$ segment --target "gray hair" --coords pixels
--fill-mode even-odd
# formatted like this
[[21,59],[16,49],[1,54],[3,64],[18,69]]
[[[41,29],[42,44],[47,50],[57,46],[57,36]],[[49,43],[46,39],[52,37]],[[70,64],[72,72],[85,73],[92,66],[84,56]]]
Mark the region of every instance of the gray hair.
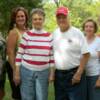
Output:
[[43,9],[37,8],[33,8],[31,12],[31,18],[34,14],[38,14],[43,16],[44,17],[45,17],[45,13]]

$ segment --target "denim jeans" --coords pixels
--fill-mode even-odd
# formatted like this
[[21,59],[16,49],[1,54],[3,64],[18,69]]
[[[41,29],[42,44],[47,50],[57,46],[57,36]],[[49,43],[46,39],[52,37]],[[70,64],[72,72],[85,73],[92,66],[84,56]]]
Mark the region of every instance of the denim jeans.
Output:
[[97,80],[99,76],[88,76],[86,77],[87,83],[87,100],[100,100],[100,88],[96,88],[95,85]]
[[20,71],[21,75],[21,92],[22,100],[47,100],[48,96],[48,83],[49,69],[48,69],[41,71],[36,71],[30,70],[26,68],[23,66],[19,67],[22,69],[20,69],[21,73]]
[[85,75],[82,75],[82,77],[80,83],[73,85],[72,84],[72,78],[76,71],[77,70],[71,71],[67,72],[69,71],[63,73],[63,72],[58,71],[60,70],[57,71],[56,69],[55,74],[55,80],[54,84],[55,90],[55,100],[86,100],[86,79]]

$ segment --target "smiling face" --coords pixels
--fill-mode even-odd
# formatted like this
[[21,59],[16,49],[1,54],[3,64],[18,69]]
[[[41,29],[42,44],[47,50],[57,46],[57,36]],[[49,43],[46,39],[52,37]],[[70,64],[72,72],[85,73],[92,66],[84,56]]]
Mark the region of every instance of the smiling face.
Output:
[[68,16],[62,15],[64,14],[60,14],[56,16],[58,26],[59,26],[62,32],[66,31],[70,26],[70,24]]
[[21,26],[25,25],[26,21],[26,17],[24,12],[20,10],[19,10],[16,15],[16,25]]
[[37,30],[41,30],[43,28],[44,20],[44,16],[43,16],[40,14],[33,14],[32,17],[32,26]]
[[95,26],[93,22],[91,21],[89,21],[85,23],[84,28],[84,32],[85,32],[87,36],[93,36],[95,33]]

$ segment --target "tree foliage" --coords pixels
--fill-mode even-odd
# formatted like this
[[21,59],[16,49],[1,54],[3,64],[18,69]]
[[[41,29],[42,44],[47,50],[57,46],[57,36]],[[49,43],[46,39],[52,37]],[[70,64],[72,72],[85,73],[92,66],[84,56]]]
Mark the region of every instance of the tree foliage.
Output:
[[[98,0],[97,2],[94,0],[58,0],[59,2],[58,1],[59,6],[65,6],[69,8],[71,20],[72,25],[76,26],[77,27],[81,28],[83,21],[87,19],[88,18],[92,18],[97,21],[98,18],[99,22],[100,25],[100,15],[99,11],[100,7],[100,3]],[[50,31],[54,31],[53,30],[56,26],[54,18],[56,16],[54,16],[56,8],[57,8],[57,4],[51,3],[52,4],[48,3],[45,5],[46,9],[45,9],[47,13],[47,17],[48,21],[46,26]],[[52,21],[54,22],[51,22]],[[50,24],[51,23],[53,24]],[[51,28],[53,29],[50,29]]]
[[6,33],[8,29],[9,22],[11,10],[16,7],[21,6],[26,7],[24,8],[28,9],[29,13],[31,9],[34,8],[38,7],[42,7],[42,0],[0,0],[0,30],[1,32]]
[[52,0],[0,0],[0,31],[4,33],[6,33],[8,29],[10,14],[12,9],[18,6],[22,6],[26,8],[26,10],[27,8],[29,13],[32,8],[41,7],[43,7],[46,13],[46,17],[45,26],[46,29],[51,32],[57,27],[56,22],[55,15],[55,11],[58,6],[62,6],[63,5],[68,7],[70,11],[70,15],[72,24],[77,27],[81,28],[83,21],[87,19],[89,17],[94,18],[92,19],[98,20],[99,23],[97,24],[100,24],[100,15],[99,11],[100,7],[100,3],[99,0],[96,2],[95,0],[53,0],[57,2],[53,3],[49,1],[54,1]]

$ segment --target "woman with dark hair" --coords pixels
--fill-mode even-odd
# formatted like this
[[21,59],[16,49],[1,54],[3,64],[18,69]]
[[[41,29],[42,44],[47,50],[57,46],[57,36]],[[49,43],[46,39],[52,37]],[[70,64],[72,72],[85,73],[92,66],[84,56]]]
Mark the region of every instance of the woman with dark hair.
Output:
[[86,35],[86,37],[88,44],[89,48],[90,56],[89,60],[86,66],[86,71],[87,87],[87,100],[100,100],[100,38],[94,34],[96,33],[98,28],[96,22],[92,19],[87,19],[83,24],[83,29]]
[[20,89],[18,85],[17,87],[13,80],[13,78],[15,67],[15,59],[17,50],[22,34],[27,31],[28,27],[27,29],[28,17],[27,10],[25,8],[21,7],[16,7],[18,8],[14,8],[12,11],[10,23],[8,33],[9,33],[7,39],[7,54],[8,58],[7,67],[8,76],[9,78],[12,91],[12,97],[14,100],[18,99],[16,100],[21,100]]

